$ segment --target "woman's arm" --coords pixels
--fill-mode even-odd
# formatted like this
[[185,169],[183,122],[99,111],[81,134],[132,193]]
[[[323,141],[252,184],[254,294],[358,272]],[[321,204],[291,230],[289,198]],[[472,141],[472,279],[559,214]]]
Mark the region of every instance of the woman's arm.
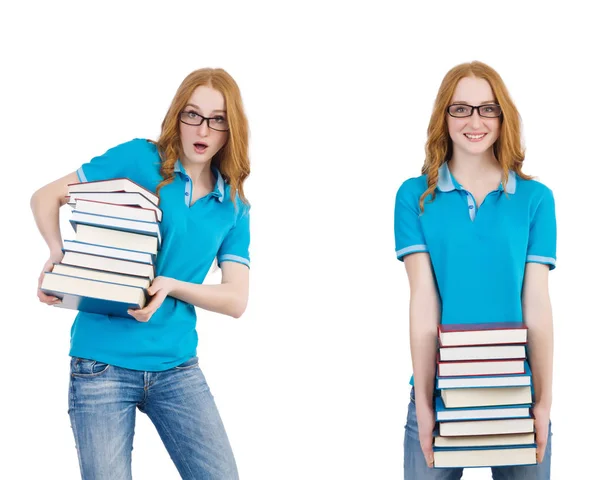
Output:
[[244,313],[247,305],[249,290],[249,269],[246,265],[228,261],[221,263],[222,275],[221,285],[205,285],[173,280],[172,290],[169,294],[178,299],[203,309],[238,318]]
[[439,305],[438,296],[430,261],[429,254],[425,253],[416,253],[405,257],[404,261],[410,285],[410,334],[411,354],[413,366],[415,394],[416,403],[422,402],[431,405],[433,396],[436,365],[437,337],[437,329],[439,322]]
[[549,295],[548,280],[549,266],[544,264],[534,263],[527,263],[522,294],[522,303],[524,320],[528,328],[528,354],[533,380],[535,396],[534,412],[537,449],[537,459],[540,463],[544,457],[549,427],[550,412],[552,401],[553,343],[553,324],[551,304]]
[[433,430],[435,426],[435,418],[433,408],[433,398],[436,368],[437,330],[440,314],[438,295],[430,260],[429,253],[415,253],[405,257],[404,261],[410,285],[410,342],[414,379],[415,401],[420,444],[429,467],[433,467]]
[[248,301],[249,285],[249,267],[238,263],[226,261],[221,263],[222,275],[221,285],[206,285],[186,282],[166,277],[156,277],[147,291],[153,298],[143,309],[129,310],[127,312],[140,322],[147,322],[163,302],[166,296],[168,295],[203,309],[238,318],[244,313]]
[[51,271],[54,263],[59,263],[62,259],[63,255],[62,250],[62,240],[59,222],[59,208],[66,203],[66,196],[68,193],[68,184],[77,182],[79,181],[76,171],[37,190],[31,197],[30,204],[36,224],[50,251],[49,257],[44,265],[41,273],[38,279],[38,288],[37,295],[40,301],[51,305],[61,302],[58,298],[53,296],[49,296],[43,293],[40,288],[45,272]]

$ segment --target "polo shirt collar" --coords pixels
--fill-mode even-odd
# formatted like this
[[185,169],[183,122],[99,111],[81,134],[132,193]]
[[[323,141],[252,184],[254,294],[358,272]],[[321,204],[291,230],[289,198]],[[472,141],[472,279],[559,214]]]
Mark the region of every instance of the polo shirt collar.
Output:
[[[223,202],[225,189],[224,180],[219,170],[215,167],[211,165],[211,170],[216,178],[215,188],[211,193],[211,195],[217,198],[221,202]],[[187,176],[184,168],[179,159],[178,159],[174,167],[174,172],[179,173],[182,175]]]
[[[450,171],[447,162],[444,162],[438,171],[438,176],[437,189],[442,192],[448,192],[462,189],[462,187],[456,180]],[[505,191],[509,194],[514,194],[516,190],[516,175],[513,170],[509,170],[508,178]],[[505,190],[501,182],[498,190],[502,191]]]

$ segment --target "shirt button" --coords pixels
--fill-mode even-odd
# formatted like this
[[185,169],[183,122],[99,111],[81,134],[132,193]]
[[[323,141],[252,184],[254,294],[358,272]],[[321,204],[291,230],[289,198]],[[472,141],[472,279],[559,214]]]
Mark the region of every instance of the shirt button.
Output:
[[185,192],[185,196],[189,196],[189,193],[187,192]]
[[187,182],[189,182],[190,180],[187,176],[185,180]]
[[470,204],[469,209],[473,209],[474,207],[475,206],[471,205]]

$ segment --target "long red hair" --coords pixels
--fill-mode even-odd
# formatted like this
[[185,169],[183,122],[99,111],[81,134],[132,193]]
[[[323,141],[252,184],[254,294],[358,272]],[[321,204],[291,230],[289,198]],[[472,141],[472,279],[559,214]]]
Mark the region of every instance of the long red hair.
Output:
[[163,180],[156,188],[157,195],[163,186],[173,181],[174,177],[174,167],[182,152],[179,115],[189,100],[196,88],[200,86],[209,86],[220,92],[224,98],[229,126],[228,141],[212,159],[212,165],[218,168],[224,179],[230,186],[231,199],[235,202],[236,193],[244,203],[248,204],[243,188],[243,183],[250,173],[250,164],[248,152],[249,134],[248,122],[244,111],[239,87],[234,80],[225,70],[218,68],[204,68],[192,72],[183,80],[176,93],[162,123],[160,138],[155,143],[162,161],[160,171]]
[[432,194],[432,202],[435,197],[435,190],[438,180],[438,170],[444,162],[452,158],[452,142],[448,132],[446,110],[450,103],[458,82],[465,77],[471,77],[482,78],[489,83],[496,101],[500,106],[502,111],[500,131],[499,137],[493,146],[494,154],[503,170],[502,183],[505,188],[510,169],[522,178],[528,180],[534,178],[525,174],[521,171],[525,156],[521,135],[521,118],[500,75],[489,66],[481,62],[475,61],[470,63],[464,63],[454,67],[447,73],[442,82],[437,95],[428,128],[428,137],[425,148],[426,156],[421,173],[427,175],[427,189],[420,198],[420,210],[424,212],[424,202],[428,195]]

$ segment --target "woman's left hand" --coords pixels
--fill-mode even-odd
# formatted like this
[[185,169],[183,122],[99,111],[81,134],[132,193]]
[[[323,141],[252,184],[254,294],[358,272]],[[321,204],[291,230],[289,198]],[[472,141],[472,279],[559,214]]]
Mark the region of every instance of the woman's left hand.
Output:
[[542,463],[545,453],[549,431],[550,409],[540,405],[534,405],[533,409],[534,421],[534,426],[536,434],[537,454],[537,462]]
[[128,313],[140,322],[148,322],[152,316],[162,304],[167,295],[172,291],[174,279],[160,276],[154,279],[150,287],[147,288],[147,293],[152,297],[149,303],[143,309],[129,309]]

